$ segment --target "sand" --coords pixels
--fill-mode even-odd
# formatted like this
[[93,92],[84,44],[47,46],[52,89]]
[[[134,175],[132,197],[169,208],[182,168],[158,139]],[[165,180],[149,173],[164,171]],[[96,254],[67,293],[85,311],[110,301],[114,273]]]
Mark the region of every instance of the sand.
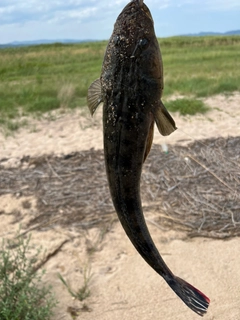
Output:
[[[140,320],[151,319],[200,319],[197,315],[187,308],[168,286],[161,277],[150,268],[135,250],[117,220],[106,231],[96,228],[86,231],[74,227],[66,229],[55,227],[32,231],[32,243],[37,246],[41,246],[46,250],[45,255],[56,252],[43,266],[46,271],[44,282],[52,285],[59,303],[55,310],[54,320],[73,319],[71,312],[76,315],[76,319],[94,319],[109,320],[136,319]],[[206,294],[212,301],[204,318],[210,320],[240,319],[240,242],[237,237],[226,241],[201,238],[187,239],[186,235],[173,231],[164,232],[150,223],[150,232],[162,256],[174,273],[188,281]],[[101,108],[98,109],[94,118],[90,117],[86,111],[56,112],[42,120],[29,119],[29,125],[12,136],[0,135],[0,160],[8,158],[3,165],[9,167],[18,166],[23,156],[37,156],[54,153],[60,155],[75,151],[102,148]],[[173,114],[178,130],[168,137],[162,137],[155,129],[154,144],[186,144],[194,140],[217,137],[240,136],[240,93],[228,97],[220,95],[204,100],[212,108],[207,114],[183,117],[178,114]],[[33,214],[36,214],[36,198],[24,198],[18,195],[5,194],[0,197],[0,209],[1,215],[0,236],[9,238],[16,234],[19,224],[11,213],[19,209],[24,217],[21,223],[23,232],[27,230],[27,226]],[[57,276],[58,272],[66,279],[73,290],[78,290],[83,284],[84,275],[92,275],[89,284],[91,295],[82,302],[72,298]],[[31,203],[30,207],[23,206],[26,200]],[[154,220],[154,214],[148,213]]]

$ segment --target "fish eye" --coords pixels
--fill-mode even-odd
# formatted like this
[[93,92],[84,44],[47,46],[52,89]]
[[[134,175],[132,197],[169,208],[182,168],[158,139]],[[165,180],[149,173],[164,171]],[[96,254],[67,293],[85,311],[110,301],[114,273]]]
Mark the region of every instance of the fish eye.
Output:
[[148,42],[148,40],[144,38],[145,39],[140,39],[139,42],[139,46],[143,48],[147,46]]

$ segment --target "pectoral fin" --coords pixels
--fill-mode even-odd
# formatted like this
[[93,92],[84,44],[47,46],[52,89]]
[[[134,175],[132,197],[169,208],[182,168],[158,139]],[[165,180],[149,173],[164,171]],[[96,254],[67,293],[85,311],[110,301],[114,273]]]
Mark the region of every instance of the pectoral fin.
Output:
[[145,161],[151,149],[154,133],[154,120],[153,120],[150,126],[148,134],[146,147],[144,157],[144,161]]
[[91,115],[93,115],[98,106],[102,101],[101,85],[100,80],[101,79],[97,79],[91,84],[88,90],[87,99],[88,108],[89,108]]
[[169,135],[174,131],[177,129],[174,121],[170,114],[168,112],[161,100],[160,100],[157,106],[153,111],[155,121],[157,125],[159,132],[164,136]]

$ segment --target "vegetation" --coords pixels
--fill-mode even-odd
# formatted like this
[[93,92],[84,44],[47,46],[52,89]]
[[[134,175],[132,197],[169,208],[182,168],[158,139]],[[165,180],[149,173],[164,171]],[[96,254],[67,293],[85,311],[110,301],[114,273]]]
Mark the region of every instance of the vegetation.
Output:
[[[99,77],[107,41],[100,42],[75,44],[57,44],[0,49],[0,125],[3,124],[13,130],[24,124],[18,121],[20,115],[37,114],[60,108],[73,108],[86,105],[87,88],[93,80]],[[169,96],[175,94],[180,94],[185,96],[204,97],[220,93],[229,93],[240,90],[240,62],[239,58],[240,44],[240,36],[212,36],[210,37],[176,37],[160,39],[160,44],[163,58],[165,83],[164,100]]]
[[51,292],[50,287],[47,287],[42,284],[42,274],[35,273],[34,266],[36,262],[39,254],[39,250],[29,258],[30,245],[29,244],[30,238],[25,240],[19,237],[14,241],[4,241],[3,239],[0,249],[0,320],[42,320],[49,319],[52,314],[52,308],[56,305],[56,301]]
[[209,37],[177,37],[162,39],[160,42],[164,65],[165,86],[164,93],[166,95],[177,93],[184,95],[192,95],[198,97],[204,97],[222,93],[229,93],[240,90],[240,75],[238,71],[240,64],[238,57],[238,53],[240,48],[240,36],[223,36]]
[[165,105],[169,111],[175,112],[177,111],[181,113],[179,114],[186,115],[193,115],[197,113],[204,113],[208,111],[209,109],[201,100],[185,98],[181,99],[179,99],[167,101],[165,104]]
[[83,301],[84,300],[90,296],[91,292],[89,288],[89,282],[91,281],[93,274],[92,276],[91,269],[88,267],[86,267],[83,272],[84,280],[84,282],[82,286],[76,291],[72,290],[70,286],[62,276],[59,272],[58,276],[59,278],[64,285],[65,286],[72,297],[79,300],[79,301]]

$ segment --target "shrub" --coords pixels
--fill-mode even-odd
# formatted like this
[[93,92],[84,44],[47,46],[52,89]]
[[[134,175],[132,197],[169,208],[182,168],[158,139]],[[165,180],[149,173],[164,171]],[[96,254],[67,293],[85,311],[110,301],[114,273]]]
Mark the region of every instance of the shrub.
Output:
[[18,237],[14,240],[3,240],[0,249],[0,320],[41,320],[50,319],[53,307],[57,304],[55,298],[51,292],[51,288],[42,284],[42,276],[44,272],[39,273],[35,271],[34,265],[36,262],[40,252],[40,250],[30,255],[30,237],[25,239]]

